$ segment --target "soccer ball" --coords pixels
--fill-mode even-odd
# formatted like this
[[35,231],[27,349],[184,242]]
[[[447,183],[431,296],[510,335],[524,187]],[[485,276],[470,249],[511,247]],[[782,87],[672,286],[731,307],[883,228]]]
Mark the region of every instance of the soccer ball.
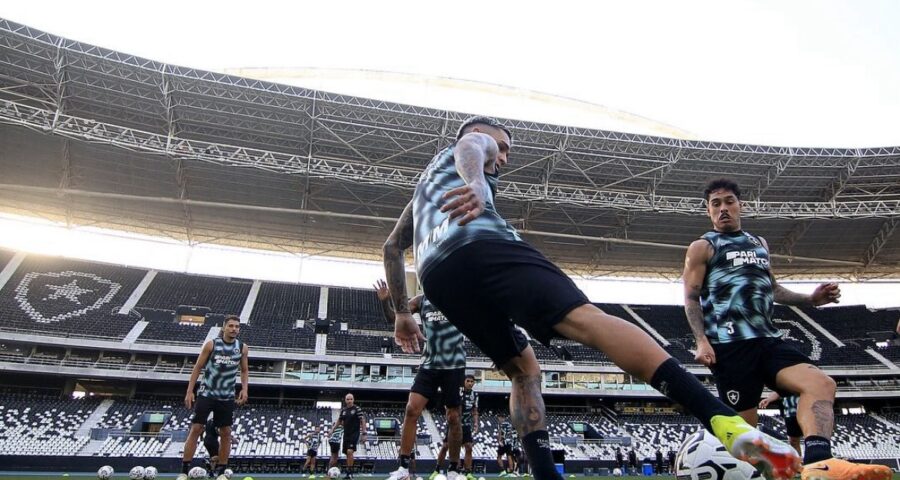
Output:
[[233,474],[233,470],[229,468],[224,469],[224,473],[225,477],[229,479],[231,478]]
[[334,479],[334,478],[338,478],[340,476],[341,472],[339,468],[335,466],[328,469],[327,474],[328,477]]
[[699,430],[686,438],[679,449],[675,463],[676,480],[755,480],[764,478],[750,463],[741,461],[733,457],[722,443],[713,435],[705,430]]
[[618,476],[622,476],[622,470],[619,468],[614,468],[612,472],[612,475],[618,477]]
[[140,466],[135,466],[130,470],[129,475],[130,480],[143,480],[145,473],[144,468]]
[[144,468],[144,479],[147,480],[155,480],[158,474],[158,472],[156,468],[152,466],[149,466]]
[[114,469],[110,466],[106,465],[108,466],[103,466],[98,470],[97,475],[100,480],[107,480],[112,477],[114,473]]
[[191,479],[203,479],[207,477],[207,471],[201,467],[194,467],[188,471],[188,477]]
[[447,478],[446,476],[442,474],[438,474],[431,480],[447,480]]

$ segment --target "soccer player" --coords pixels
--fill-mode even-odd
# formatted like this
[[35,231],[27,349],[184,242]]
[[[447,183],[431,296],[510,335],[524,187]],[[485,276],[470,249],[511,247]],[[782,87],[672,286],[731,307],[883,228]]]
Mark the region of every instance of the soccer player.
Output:
[[[459,455],[462,433],[460,418],[461,393],[465,374],[466,361],[463,335],[424,297],[420,295],[410,300],[408,306],[410,312],[420,314],[427,341],[420,365],[409,394],[402,428],[398,468],[389,475],[388,480],[406,480],[409,476],[409,471],[412,452],[415,446],[417,424],[422,412],[430,400],[442,399],[447,415],[448,439],[444,442],[450,444],[450,463],[447,476],[448,480],[455,480],[459,475],[458,471]],[[377,296],[382,303],[385,314],[390,322],[394,322],[394,314],[391,304],[391,297],[386,284],[380,279],[375,286]]]
[[312,479],[314,477],[316,462],[317,452],[321,442],[321,436],[320,427],[317,425],[314,430],[309,434],[305,440],[308,447],[306,460],[303,467],[303,471],[307,471]]
[[[497,438],[498,445],[497,456],[497,462],[501,469],[500,476],[515,475],[517,457],[514,451],[514,446],[516,442],[516,433],[514,427],[505,414],[499,413],[497,416],[498,421]],[[506,456],[506,464],[504,465],[503,457]]]
[[[475,479],[473,472],[473,458],[472,454],[474,445],[474,437],[478,431],[479,420],[478,405],[478,393],[474,391],[475,379],[474,375],[466,375],[463,387],[461,419],[462,427],[462,444],[465,449],[465,455],[463,464],[467,479],[471,480]],[[442,465],[448,450],[448,439],[445,434],[444,441],[439,451],[436,464],[435,473],[439,473],[440,467]]]
[[[192,371],[185,396],[185,406],[194,411],[191,428],[185,443],[182,470],[176,480],[185,480],[197,448],[197,442],[210,415],[219,435],[218,461],[216,465],[217,480],[227,480],[223,473],[227,467],[231,446],[231,435],[234,406],[246,403],[247,399],[249,371],[248,364],[248,347],[237,338],[240,331],[240,318],[234,315],[230,315],[225,318],[221,336],[204,344]],[[238,369],[241,377],[241,388],[235,399],[235,386]],[[194,391],[202,369],[203,375],[203,384],[195,397]]]
[[772,403],[781,400],[780,410],[783,417],[789,442],[798,452],[802,452],[801,445],[802,437],[803,433],[797,421],[797,408],[800,398],[796,395],[792,395],[782,398],[778,393],[773,391],[759,402],[758,409],[766,409]]
[[628,373],[642,379],[688,409],[721,440],[733,455],[749,460],[768,476],[790,479],[799,467],[799,457],[789,446],[756,430],[710,393],[643,330],[629,322],[607,314],[591,304],[569,277],[521,238],[494,208],[499,171],[507,162],[513,139],[509,130],[488,117],[473,117],[462,123],[454,142],[435,156],[421,174],[412,200],[405,208],[384,246],[384,261],[395,312],[395,342],[407,353],[417,352],[422,334],[409,311],[403,254],[411,245],[415,250],[416,271],[427,298],[511,379],[510,414],[537,480],[560,479],[554,465],[547,432],[540,366],[527,339],[514,325],[522,326],[537,340],[547,345],[553,337],[560,336],[601,350]]
[[332,427],[329,433],[329,440],[328,440],[330,451],[330,458],[328,466],[329,469],[338,465],[339,455],[344,428],[336,422]]
[[365,416],[361,408],[355,404],[355,399],[353,393],[347,393],[344,398],[345,405],[341,410],[337,421],[332,426],[329,437],[333,437],[336,428],[340,426],[344,428],[343,439],[341,450],[346,454],[346,467],[344,475],[345,479],[353,479],[354,454],[360,440],[366,442],[366,423]]
[[691,244],[686,255],[684,272],[685,312],[697,345],[696,360],[710,368],[714,376],[721,400],[728,402],[750,425],[757,425],[757,407],[764,385],[787,395],[799,394],[797,418],[804,435],[803,479],[886,480],[891,477],[891,470],[886,466],[855,464],[832,456],[830,441],[834,426],[833,404],[836,388],[834,380],[812,364],[807,357],[785,341],[771,320],[775,303],[798,306],[818,306],[839,301],[841,289],[834,283],[822,283],[809,295],[795,293],[777,283],[770,267],[768,243],[762,238],[741,229],[741,193],[738,184],[726,178],[708,182],[704,191],[708,214],[714,229]]

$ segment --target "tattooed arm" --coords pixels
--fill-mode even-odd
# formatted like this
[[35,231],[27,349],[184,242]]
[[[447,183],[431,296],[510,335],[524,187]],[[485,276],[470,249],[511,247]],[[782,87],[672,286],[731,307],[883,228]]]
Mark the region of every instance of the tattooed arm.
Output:
[[393,304],[395,332],[395,341],[405,353],[420,352],[419,340],[424,339],[410,312],[408,296],[406,292],[406,283],[404,263],[404,253],[413,243],[414,228],[413,230],[412,200],[404,209],[394,228],[384,245],[383,250],[384,263],[388,287]]
[[700,295],[707,269],[706,265],[712,254],[712,246],[705,240],[696,240],[689,247],[686,256],[683,276],[684,290],[685,313],[697,346],[695,360],[704,365],[709,366],[716,363],[715,354],[705,334],[704,322],[702,310],[700,303]]
[[458,225],[465,225],[479,216],[485,209],[486,203],[491,196],[489,186],[484,175],[484,170],[495,163],[499,154],[499,147],[496,141],[489,135],[477,132],[465,134],[457,143],[454,152],[457,171],[467,185],[449,191],[443,195],[444,200],[450,200],[440,208],[442,212],[450,212],[450,219],[461,217]]

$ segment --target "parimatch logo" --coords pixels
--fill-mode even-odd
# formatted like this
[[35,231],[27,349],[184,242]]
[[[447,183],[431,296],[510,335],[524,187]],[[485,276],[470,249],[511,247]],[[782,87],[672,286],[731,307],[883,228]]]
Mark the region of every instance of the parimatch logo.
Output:
[[742,251],[726,252],[726,260],[731,261],[733,266],[752,265],[758,265],[766,267],[770,266],[767,258],[758,257],[756,250],[748,250],[746,251]]

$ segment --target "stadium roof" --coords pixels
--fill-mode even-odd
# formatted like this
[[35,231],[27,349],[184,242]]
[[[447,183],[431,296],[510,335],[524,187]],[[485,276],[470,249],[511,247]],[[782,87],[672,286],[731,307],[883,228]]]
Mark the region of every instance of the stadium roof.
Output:
[[[435,153],[448,144],[465,113],[398,104],[283,85],[161,63],[58,37],[0,19],[0,125],[3,151],[0,161],[0,211],[42,216],[77,224],[109,227],[184,240],[358,258],[380,258],[380,246],[412,192],[419,172]],[[535,245],[575,274],[677,277],[686,245],[710,227],[699,192],[709,177],[731,176],[746,190],[745,228],[765,237],[776,254],[776,272],[785,277],[900,278],[900,237],[894,235],[900,215],[900,147],[857,149],[771,147],[686,140],[509,120],[515,141],[510,164],[502,174],[498,208]]]

